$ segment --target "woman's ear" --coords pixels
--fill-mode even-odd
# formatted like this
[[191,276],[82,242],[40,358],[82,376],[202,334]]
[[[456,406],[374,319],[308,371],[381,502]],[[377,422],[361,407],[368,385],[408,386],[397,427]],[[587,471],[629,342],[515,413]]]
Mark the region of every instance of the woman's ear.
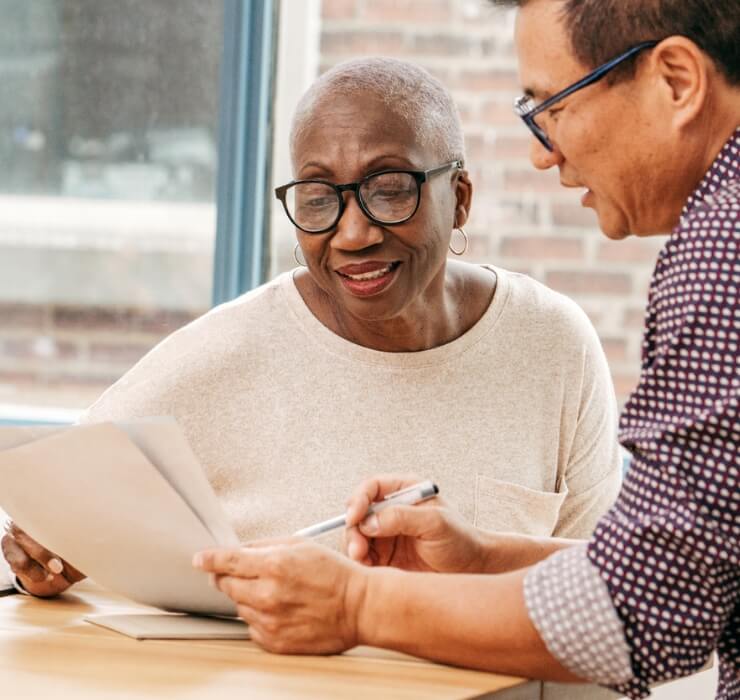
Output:
[[468,171],[463,169],[457,174],[456,183],[456,197],[455,216],[453,224],[454,229],[464,226],[468,219],[472,201],[473,188]]
[[701,49],[691,40],[681,36],[671,36],[659,43],[654,49],[651,60],[658,83],[659,95],[663,101],[674,127],[681,129],[695,120],[705,109],[708,96],[710,78],[709,73],[713,68],[711,61]]

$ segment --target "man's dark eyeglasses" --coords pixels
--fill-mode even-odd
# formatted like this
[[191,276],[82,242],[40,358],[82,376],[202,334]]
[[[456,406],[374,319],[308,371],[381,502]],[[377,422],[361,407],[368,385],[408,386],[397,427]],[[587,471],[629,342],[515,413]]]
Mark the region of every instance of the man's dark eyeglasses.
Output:
[[599,81],[617,66],[645,49],[655,47],[660,41],[654,40],[640,43],[632,47],[623,53],[597,68],[572,85],[550,97],[540,104],[536,105],[532,96],[524,95],[516,100],[514,106],[515,112],[524,122],[538,140],[547,150],[552,152],[554,148],[545,132],[535,121],[535,117],[561,100],[582,89]]
[[462,169],[463,163],[457,160],[425,171],[401,170],[386,170],[370,174],[357,182],[337,185],[320,179],[310,179],[294,181],[275,189],[275,195],[282,203],[287,215],[295,226],[306,233],[319,234],[333,229],[338,223],[346,207],[343,193],[347,191],[353,192],[359,206],[367,218],[373,222],[385,226],[405,223],[414,216],[419,206],[422,184],[430,178],[453,168]]

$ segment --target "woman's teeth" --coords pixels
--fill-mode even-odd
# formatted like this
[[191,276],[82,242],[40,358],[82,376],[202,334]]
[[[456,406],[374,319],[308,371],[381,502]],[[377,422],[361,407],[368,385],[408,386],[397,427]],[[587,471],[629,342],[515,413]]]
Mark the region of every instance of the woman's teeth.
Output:
[[367,281],[377,279],[387,274],[394,268],[394,264],[390,264],[383,268],[370,272],[359,274],[349,274],[341,273],[348,278],[357,281]]

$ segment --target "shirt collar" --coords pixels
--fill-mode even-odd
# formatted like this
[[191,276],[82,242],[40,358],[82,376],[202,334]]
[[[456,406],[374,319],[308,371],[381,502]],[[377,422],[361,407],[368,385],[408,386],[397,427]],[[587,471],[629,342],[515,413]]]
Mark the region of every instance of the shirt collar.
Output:
[[702,204],[716,192],[726,187],[732,180],[740,179],[740,126],[738,126],[717,156],[697,187],[688,199],[681,214],[682,219],[694,209]]

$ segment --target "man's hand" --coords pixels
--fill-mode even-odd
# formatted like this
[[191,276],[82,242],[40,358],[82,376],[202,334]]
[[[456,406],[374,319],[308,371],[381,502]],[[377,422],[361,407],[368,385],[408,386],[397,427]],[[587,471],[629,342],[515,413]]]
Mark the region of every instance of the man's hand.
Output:
[[5,524],[5,533],[1,542],[3,556],[22,585],[30,594],[41,597],[50,597],[60,594],[73,584],[85,578],[84,574],[42,546],[11,521]]
[[195,567],[212,574],[212,583],[236,603],[239,616],[249,624],[252,639],[268,651],[280,653],[297,653],[326,654],[341,652],[358,644],[358,616],[363,603],[367,572],[360,566],[326,547],[297,538],[267,540],[237,549],[215,549],[196,554],[192,562]]
[[477,573],[485,570],[485,549],[480,531],[467,523],[438,497],[413,506],[392,506],[366,518],[371,503],[383,500],[389,494],[417,483],[423,479],[412,475],[380,475],[362,483],[354,492],[347,503],[347,530],[345,536],[345,545],[350,558],[370,566],[391,566],[411,571]]

